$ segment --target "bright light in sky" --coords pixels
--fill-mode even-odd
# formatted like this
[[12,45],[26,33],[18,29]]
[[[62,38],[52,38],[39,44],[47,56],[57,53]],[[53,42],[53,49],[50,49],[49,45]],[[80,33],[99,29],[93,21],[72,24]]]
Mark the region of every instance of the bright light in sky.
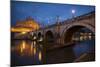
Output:
[[75,12],[74,8],[72,11],[73,15]]

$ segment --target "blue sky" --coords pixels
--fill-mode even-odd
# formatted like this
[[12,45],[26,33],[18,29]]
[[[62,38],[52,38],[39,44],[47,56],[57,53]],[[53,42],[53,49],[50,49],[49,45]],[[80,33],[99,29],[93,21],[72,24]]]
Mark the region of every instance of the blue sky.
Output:
[[67,19],[72,18],[72,12],[71,12],[74,8],[75,12],[75,16],[79,16],[83,14],[88,13],[95,10],[95,7],[94,6],[82,5],[78,5],[64,4],[60,4],[54,3],[56,4],[52,3],[53,4],[49,3],[45,3],[35,2],[30,2],[16,1],[11,1],[11,25],[13,25],[18,21],[24,20],[29,17],[31,17],[35,19],[38,23],[42,25],[43,24],[47,25],[54,24],[56,20],[56,16],[59,16],[59,20],[62,21]]

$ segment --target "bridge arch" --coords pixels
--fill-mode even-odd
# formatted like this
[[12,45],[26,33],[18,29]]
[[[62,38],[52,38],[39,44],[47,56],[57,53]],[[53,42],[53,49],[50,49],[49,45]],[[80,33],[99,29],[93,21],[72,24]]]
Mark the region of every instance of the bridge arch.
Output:
[[52,31],[48,30],[47,32],[46,30],[45,37],[46,42],[54,42],[54,33]]
[[65,44],[71,42],[72,35],[77,31],[83,28],[85,28],[89,30],[93,33],[95,33],[95,26],[91,25],[87,23],[81,22],[82,23],[78,22],[73,22],[75,23],[72,23],[65,27],[65,28],[61,34],[62,36],[61,40],[62,38],[62,43]]

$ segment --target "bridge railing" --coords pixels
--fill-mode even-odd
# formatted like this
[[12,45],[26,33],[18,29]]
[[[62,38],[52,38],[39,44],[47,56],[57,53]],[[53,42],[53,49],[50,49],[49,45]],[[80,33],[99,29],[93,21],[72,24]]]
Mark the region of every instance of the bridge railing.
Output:
[[[87,13],[83,15],[75,17],[75,18],[68,19],[61,22],[59,22],[59,25],[63,25],[75,22],[75,21],[79,21],[83,19],[87,19],[93,16],[95,16],[95,11],[94,11]],[[54,25],[50,25],[43,28],[38,29],[40,30],[45,29],[57,26],[58,24],[52,24]]]
[[79,16],[78,16],[74,18],[68,19],[62,22],[62,24],[68,24],[70,22],[78,21],[83,19],[87,19],[93,16],[95,16],[95,11],[92,11],[92,12]]

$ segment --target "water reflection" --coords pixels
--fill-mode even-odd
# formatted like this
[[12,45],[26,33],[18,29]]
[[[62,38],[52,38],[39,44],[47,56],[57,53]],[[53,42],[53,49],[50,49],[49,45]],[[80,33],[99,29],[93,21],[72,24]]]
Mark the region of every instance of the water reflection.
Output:
[[42,53],[43,52],[39,51],[39,56],[38,54],[39,58],[39,61],[43,60],[42,59]]
[[14,46],[12,51],[15,51],[19,53],[21,57],[22,56],[26,55],[30,56],[34,56],[32,55],[36,54],[36,47],[37,46],[33,47],[33,42],[30,43],[32,44],[28,44],[26,41],[22,40],[24,41],[21,41],[18,45]]
[[[42,45],[40,46],[41,45],[36,45],[36,41],[29,41],[21,40],[23,41],[19,40],[21,41],[17,40],[19,41],[13,41],[11,49],[12,55],[11,54],[12,58],[11,56],[12,61],[11,59],[12,65],[24,65],[35,64],[39,64],[43,63],[42,58],[43,49]],[[16,59],[16,60],[15,61],[15,59]],[[28,60],[27,61],[27,59],[28,59]]]
[[[11,62],[12,66],[20,66],[25,65],[23,66],[28,65],[43,64],[47,63],[46,64],[56,63],[69,62],[67,63],[72,62],[74,62],[78,57],[79,59],[81,55],[85,53],[85,54],[87,53],[91,55],[88,55],[84,58],[88,58],[85,60],[82,58],[83,59],[79,61],[90,61],[95,60],[93,55],[96,53],[92,53],[95,51],[95,40],[83,41],[72,45],[59,48],[51,50],[47,51],[49,50],[44,50],[43,44],[37,43],[36,41],[26,40],[13,40],[11,46]],[[55,45],[54,43],[52,46],[52,48],[54,44]],[[47,43],[46,45],[48,45]],[[91,58],[92,56],[92,60]]]

